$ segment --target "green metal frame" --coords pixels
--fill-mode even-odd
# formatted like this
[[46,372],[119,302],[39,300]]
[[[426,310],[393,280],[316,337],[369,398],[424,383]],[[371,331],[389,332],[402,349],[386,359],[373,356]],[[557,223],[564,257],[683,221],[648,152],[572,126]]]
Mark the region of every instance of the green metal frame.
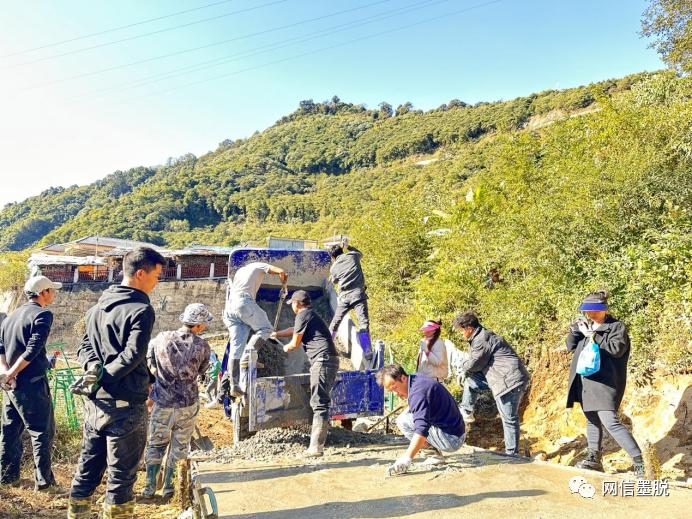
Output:
[[52,392],[52,400],[53,408],[57,411],[61,406],[64,410],[68,427],[72,430],[78,430],[80,427],[80,418],[77,406],[83,407],[82,397],[73,395],[69,389],[70,385],[75,381],[77,376],[69,363],[64,350],[65,344],[62,342],[55,342],[50,344],[46,347],[48,351],[59,350],[66,364],[67,368],[56,368],[49,371],[48,375]]

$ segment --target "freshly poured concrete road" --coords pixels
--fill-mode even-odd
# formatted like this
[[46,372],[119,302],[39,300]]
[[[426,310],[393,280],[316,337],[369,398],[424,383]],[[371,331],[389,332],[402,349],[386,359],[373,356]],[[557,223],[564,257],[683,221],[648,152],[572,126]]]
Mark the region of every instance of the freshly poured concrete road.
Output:
[[[322,460],[304,463],[296,458],[264,463],[240,461],[232,464],[201,464],[201,482],[214,490],[219,507],[219,517],[240,519],[377,518],[453,518],[457,517],[488,518],[628,518],[675,518],[692,517],[692,490],[670,487],[669,497],[618,497],[602,495],[602,480],[617,480],[616,476],[600,477],[591,472],[545,464],[525,462],[484,451],[465,448],[450,458],[446,469],[417,467],[414,473],[388,478],[384,476],[385,468],[402,451],[401,447],[384,447],[330,450]],[[596,488],[596,495],[590,499],[571,493],[567,482],[574,476],[581,476]]]

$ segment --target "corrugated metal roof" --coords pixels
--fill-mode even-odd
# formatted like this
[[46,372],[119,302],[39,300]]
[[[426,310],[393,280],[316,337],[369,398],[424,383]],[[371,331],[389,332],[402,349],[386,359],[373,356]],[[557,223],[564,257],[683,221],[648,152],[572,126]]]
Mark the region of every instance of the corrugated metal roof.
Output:
[[44,265],[106,265],[106,261],[104,257],[86,256],[68,256],[34,253],[29,257],[28,262],[29,265],[43,266]]

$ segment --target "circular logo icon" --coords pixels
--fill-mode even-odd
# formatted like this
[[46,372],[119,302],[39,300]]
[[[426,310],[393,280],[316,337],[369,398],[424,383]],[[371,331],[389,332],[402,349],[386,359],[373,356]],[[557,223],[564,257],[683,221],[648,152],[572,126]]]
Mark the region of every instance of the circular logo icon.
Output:
[[595,487],[591,484],[587,483],[583,483],[579,488],[578,491],[580,495],[584,498],[593,498],[595,494]]
[[569,481],[569,488],[571,492],[571,493],[575,493],[579,492],[580,487],[585,483],[586,483],[586,479],[584,477],[580,476],[573,476]]

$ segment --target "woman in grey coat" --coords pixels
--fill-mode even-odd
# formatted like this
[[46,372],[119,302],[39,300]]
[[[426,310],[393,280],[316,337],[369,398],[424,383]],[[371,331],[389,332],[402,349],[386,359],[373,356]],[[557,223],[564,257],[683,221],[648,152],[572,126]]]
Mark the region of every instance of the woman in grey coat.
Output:
[[[587,428],[586,432],[588,447],[587,457],[576,466],[582,468],[603,471],[601,460],[601,447],[604,427],[624,450],[632,457],[636,474],[639,479],[644,478],[644,465],[641,450],[631,433],[621,422],[617,414],[625,391],[628,359],[630,354],[630,339],[625,325],[608,314],[607,294],[604,290],[589,294],[578,309],[585,315],[572,322],[566,342],[568,351],[574,353],[570,368],[567,404],[568,409],[573,407],[574,402],[579,402],[587,420]],[[600,368],[596,373],[586,376],[577,373],[578,360],[584,348],[588,346],[591,340],[598,344],[600,356]]]

